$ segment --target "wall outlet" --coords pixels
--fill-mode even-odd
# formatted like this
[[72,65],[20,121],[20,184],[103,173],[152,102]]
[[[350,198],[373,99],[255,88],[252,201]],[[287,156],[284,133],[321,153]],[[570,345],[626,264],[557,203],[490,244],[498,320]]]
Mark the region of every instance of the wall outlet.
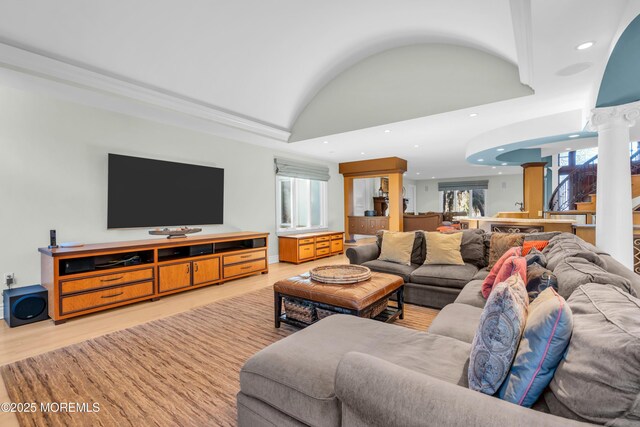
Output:
[[4,276],[5,282],[5,284],[7,287],[11,287],[14,283],[15,285],[15,277],[14,273],[5,273]]

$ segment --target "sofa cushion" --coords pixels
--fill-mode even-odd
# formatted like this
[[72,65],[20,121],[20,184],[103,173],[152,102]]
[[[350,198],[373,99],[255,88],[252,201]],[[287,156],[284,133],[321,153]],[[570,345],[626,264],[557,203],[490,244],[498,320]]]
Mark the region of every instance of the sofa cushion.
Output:
[[605,254],[599,255],[607,267],[604,268],[609,272],[623,277],[627,279],[630,283],[633,290],[631,294],[637,296],[635,297],[640,297],[640,275],[636,273],[632,270],[626,267],[618,261],[609,255]]
[[573,325],[571,311],[566,302],[553,288],[547,288],[529,307],[528,315],[522,338],[512,366],[508,375],[500,389],[498,395],[502,399],[526,407],[531,407],[539,398],[550,382],[559,363],[569,343]]
[[425,265],[432,265],[436,264],[445,265],[465,265],[460,251],[462,237],[462,233],[452,233],[426,232],[424,234],[426,242],[426,254]]
[[527,271],[526,258],[519,256],[511,256],[502,264],[497,274],[493,284],[489,285],[485,282],[483,283],[482,294],[487,299],[492,290],[497,284],[505,281],[514,274],[518,274],[522,279],[523,283],[526,283],[527,277]]
[[489,274],[489,270],[485,268],[482,269],[481,269],[473,276],[472,280],[484,280]]
[[489,268],[492,268],[495,264],[502,256],[506,252],[513,247],[522,247],[524,239],[524,234],[516,233],[504,233],[494,232],[491,237],[490,245],[489,264]]
[[506,261],[508,259],[513,256],[521,256],[521,247],[513,247],[506,250],[503,254],[490,269],[488,275],[484,278],[483,283],[483,295],[485,296],[485,300],[488,295],[488,292],[485,293],[485,288],[490,290],[493,286],[496,278],[502,266]]
[[486,301],[481,292],[482,284],[482,280],[473,280],[466,285],[465,285],[455,300],[455,303],[465,304],[480,308],[484,308]]
[[558,264],[568,257],[577,257],[582,258],[605,269],[604,262],[597,253],[586,248],[581,242],[566,236],[562,234],[551,240],[548,246],[542,251],[547,259],[547,268],[554,271]]
[[587,251],[593,252],[599,255],[608,254],[590,243],[587,242],[576,235],[572,233],[565,233],[559,233],[553,237],[549,241],[549,245],[544,250],[550,250],[558,244],[562,242],[572,242],[578,245]]
[[373,271],[394,274],[402,277],[406,283],[407,282],[410,281],[410,276],[412,272],[416,270],[419,266],[415,264],[408,266],[386,261],[376,260],[364,262],[362,265],[368,267]]
[[457,339],[464,342],[471,344],[475,335],[483,309],[465,304],[454,303],[448,305],[443,308],[430,325],[428,332]]
[[554,272],[558,280],[558,292],[565,298],[569,298],[574,291],[581,285],[591,283],[607,284],[616,286],[627,292],[634,294],[635,293],[631,287],[629,280],[621,276],[608,272],[600,267],[582,258],[570,257],[562,261],[556,268]]
[[392,262],[404,265],[411,265],[412,250],[414,246],[415,236],[415,232],[394,232],[386,231],[383,235],[381,250],[378,260]]
[[545,255],[539,250],[533,247],[525,257],[527,261],[527,265],[529,266],[535,263],[536,263],[544,267],[546,267],[547,263],[547,259]]
[[[415,231],[415,238],[411,256],[411,264],[423,264],[425,259],[425,244],[424,235],[422,231]],[[376,233],[376,243],[380,252],[382,245],[383,236],[386,230],[381,230]]]
[[466,264],[462,265],[423,265],[413,271],[410,275],[409,281],[413,283],[445,287],[462,288],[468,283],[477,272],[478,268],[471,264]]
[[640,300],[613,286],[607,285],[587,284],[579,287],[567,301],[573,313],[573,333],[565,357],[560,363],[545,395],[545,400],[552,414],[614,426],[626,426],[637,425],[640,421],[640,322]]
[[528,303],[528,298],[524,284],[519,274],[515,274],[506,281],[498,284],[491,293],[483,310],[477,330],[472,343],[468,373],[469,388],[487,394],[493,395],[499,388],[507,376],[520,341],[526,320]]
[[523,249],[522,253],[524,257],[525,256],[528,255],[531,250],[534,249],[538,249],[536,250],[541,251],[549,244],[549,240],[525,240],[523,243]]
[[484,235],[484,230],[480,229],[471,229],[462,231],[462,239],[460,251],[464,262],[472,264],[480,268],[486,267],[487,263],[485,258]]
[[404,367],[448,382],[466,387],[466,369],[470,348],[470,344],[447,337],[421,332],[398,326],[347,315],[335,315],[324,319],[263,349],[247,361],[240,373],[240,384],[242,393],[262,401],[307,425],[320,426],[339,426],[341,422],[341,405],[334,392],[334,380],[338,363],[345,353],[355,351],[365,353]]
[[553,288],[556,292],[558,289],[558,279],[553,273],[553,272],[536,263],[535,263],[527,267],[527,291],[530,302],[537,298],[539,294],[548,288]]
[[559,235],[563,234],[564,233],[557,231],[553,231],[555,232],[541,232],[529,233],[525,234],[524,241],[549,241],[553,238]]

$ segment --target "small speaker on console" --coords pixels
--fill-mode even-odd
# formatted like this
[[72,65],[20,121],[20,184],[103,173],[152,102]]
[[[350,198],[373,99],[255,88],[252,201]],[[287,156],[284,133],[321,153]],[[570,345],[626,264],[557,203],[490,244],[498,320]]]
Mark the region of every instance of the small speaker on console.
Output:
[[48,319],[48,296],[47,291],[42,285],[34,285],[25,287],[3,290],[4,314],[4,318],[9,327],[13,327]]
[[57,243],[56,230],[50,230],[50,243],[49,247],[50,249],[59,247],[58,246]]

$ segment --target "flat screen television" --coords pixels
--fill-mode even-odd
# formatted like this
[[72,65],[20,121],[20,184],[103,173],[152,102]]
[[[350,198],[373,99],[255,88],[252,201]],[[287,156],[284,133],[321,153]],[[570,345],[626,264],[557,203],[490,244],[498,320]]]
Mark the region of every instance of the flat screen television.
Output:
[[173,226],[219,224],[223,222],[224,169],[211,167],[142,158],[113,154],[109,154],[108,163],[108,228],[162,227]]

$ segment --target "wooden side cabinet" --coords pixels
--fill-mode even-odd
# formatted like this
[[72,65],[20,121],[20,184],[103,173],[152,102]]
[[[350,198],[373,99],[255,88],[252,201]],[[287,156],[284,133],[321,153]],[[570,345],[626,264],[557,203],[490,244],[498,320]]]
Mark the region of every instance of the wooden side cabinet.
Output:
[[370,217],[364,216],[349,216],[349,234],[352,235],[356,234],[363,235],[375,235],[380,230],[389,230],[389,217],[385,216],[374,216]]
[[295,234],[283,236],[279,236],[279,258],[280,262],[300,263],[330,256],[344,253],[344,232],[329,231],[331,232],[326,232]]

